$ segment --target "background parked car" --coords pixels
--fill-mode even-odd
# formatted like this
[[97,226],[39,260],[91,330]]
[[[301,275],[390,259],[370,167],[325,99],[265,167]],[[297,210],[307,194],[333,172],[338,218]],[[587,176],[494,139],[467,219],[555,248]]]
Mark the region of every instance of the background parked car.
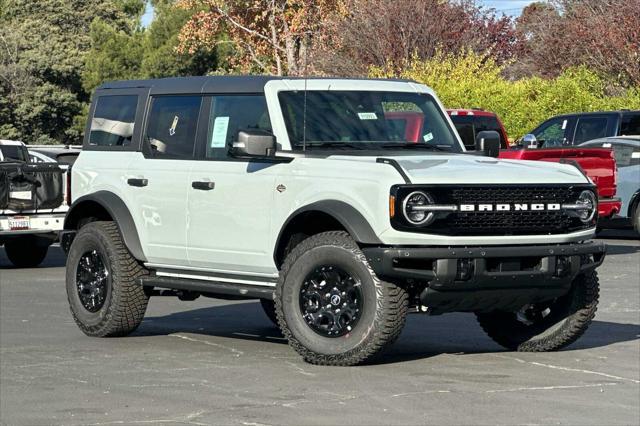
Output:
[[571,145],[578,145],[584,142],[600,138],[627,135],[640,135],[640,111],[623,111],[579,113],[560,115],[547,120],[530,132],[535,136],[539,147],[553,147]]
[[50,145],[29,145],[28,147],[29,157],[31,162],[57,162],[61,165],[66,165],[68,166],[73,164],[81,151],[80,146]]
[[[35,267],[45,258],[49,247],[58,237],[58,233],[63,227],[65,214],[68,209],[67,199],[68,191],[66,173],[69,166],[57,163],[54,159],[38,153],[30,154],[25,144],[18,141],[0,140],[0,246],[4,246],[8,258],[17,267]],[[30,158],[38,158],[35,162]]]
[[[614,137],[598,139],[581,144],[580,147],[600,147],[613,149],[618,169],[618,175],[617,196],[621,198],[622,203],[621,210],[618,216],[614,217],[610,224],[615,225],[619,224],[626,225],[632,224],[637,232],[640,233],[640,136],[630,136],[628,137]],[[608,223],[604,222],[602,225],[607,228]]]
[[509,145],[508,136],[504,127],[496,113],[479,109],[448,109],[447,112],[451,118],[467,150],[475,150],[475,142],[477,134],[481,131],[496,131],[500,136],[500,144],[502,149],[506,149]]

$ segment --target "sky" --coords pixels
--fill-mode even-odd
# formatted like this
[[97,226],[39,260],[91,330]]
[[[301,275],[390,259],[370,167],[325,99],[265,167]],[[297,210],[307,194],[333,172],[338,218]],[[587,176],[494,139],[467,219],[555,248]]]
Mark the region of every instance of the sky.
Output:
[[[487,7],[493,8],[502,13],[513,16],[519,16],[524,8],[534,1],[528,0],[479,0],[480,3]],[[153,19],[153,9],[149,1],[146,7],[144,15],[142,17],[142,27],[148,27]]]

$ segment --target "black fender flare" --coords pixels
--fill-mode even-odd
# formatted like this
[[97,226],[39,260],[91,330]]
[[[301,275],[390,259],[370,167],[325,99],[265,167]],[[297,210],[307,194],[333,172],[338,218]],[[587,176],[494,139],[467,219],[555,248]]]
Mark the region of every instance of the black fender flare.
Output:
[[285,230],[291,222],[295,218],[304,213],[314,211],[324,213],[336,219],[355,241],[361,244],[374,245],[382,245],[382,243],[365,217],[354,207],[342,201],[334,200],[322,200],[306,205],[298,209],[291,213],[280,229],[279,234],[274,249],[274,259],[279,246]]
[[136,226],[132,216],[124,201],[120,197],[113,193],[108,191],[99,191],[97,192],[83,196],[74,201],[66,215],[64,226],[64,230],[76,229],[76,225],[80,217],[82,217],[82,208],[89,203],[95,203],[101,206],[111,217],[118,227],[122,236],[125,246],[138,261],[146,262],[147,260],[143,252]]

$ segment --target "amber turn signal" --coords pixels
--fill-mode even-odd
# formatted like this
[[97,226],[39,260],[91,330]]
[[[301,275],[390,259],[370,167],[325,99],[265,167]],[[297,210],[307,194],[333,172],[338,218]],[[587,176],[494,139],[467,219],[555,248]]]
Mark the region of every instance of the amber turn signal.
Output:
[[391,195],[389,198],[389,212],[390,218],[393,218],[395,215],[395,196]]

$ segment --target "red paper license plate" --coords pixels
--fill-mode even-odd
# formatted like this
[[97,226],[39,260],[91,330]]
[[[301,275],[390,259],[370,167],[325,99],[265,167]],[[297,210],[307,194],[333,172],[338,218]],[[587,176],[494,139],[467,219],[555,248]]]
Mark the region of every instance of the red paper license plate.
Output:
[[8,218],[9,229],[12,230],[26,230],[30,229],[30,218],[27,216],[14,216],[16,217],[12,217]]

